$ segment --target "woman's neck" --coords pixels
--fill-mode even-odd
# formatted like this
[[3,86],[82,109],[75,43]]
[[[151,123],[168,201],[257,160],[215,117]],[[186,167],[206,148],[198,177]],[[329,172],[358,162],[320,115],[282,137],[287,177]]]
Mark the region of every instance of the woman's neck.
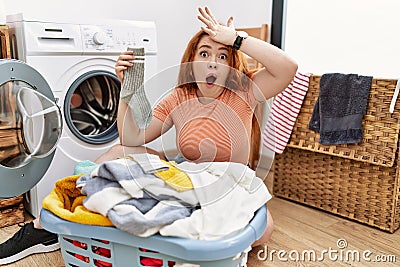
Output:
[[211,90],[204,90],[198,89],[196,90],[196,94],[198,98],[200,103],[204,104],[208,104],[212,102],[217,98],[223,93],[224,89],[223,87],[218,87],[220,88],[214,88]]

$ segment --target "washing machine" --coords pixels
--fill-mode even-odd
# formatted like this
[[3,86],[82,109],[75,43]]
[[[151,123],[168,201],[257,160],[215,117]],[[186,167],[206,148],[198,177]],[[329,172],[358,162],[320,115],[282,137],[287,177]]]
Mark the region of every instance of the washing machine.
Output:
[[[62,133],[57,145],[54,156],[49,167],[38,184],[25,194],[25,207],[34,216],[38,216],[43,198],[48,194],[54,186],[56,181],[73,173],[74,166],[80,161],[89,160],[93,161],[119,141],[116,121],[120,89],[121,85],[114,71],[115,64],[119,54],[129,47],[145,47],[145,81],[156,74],[157,70],[157,44],[155,23],[150,21],[106,20],[101,21],[69,22],[45,21],[24,18],[23,14],[7,15],[6,20],[10,33],[12,57],[21,60],[38,71],[42,75],[49,85],[61,111],[62,119]],[[151,103],[155,102],[161,93],[156,90],[147,90],[145,82],[146,93]],[[159,149],[157,142],[153,142],[150,146],[155,149]]]

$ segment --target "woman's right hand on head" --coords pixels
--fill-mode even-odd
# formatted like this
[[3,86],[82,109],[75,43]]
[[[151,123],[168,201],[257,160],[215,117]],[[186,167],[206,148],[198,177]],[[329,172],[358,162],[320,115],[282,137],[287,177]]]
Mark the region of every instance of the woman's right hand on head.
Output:
[[134,59],[133,51],[123,51],[119,56],[117,61],[115,65],[115,72],[117,76],[121,83],[122,85],[123,81],[124,75],[124,70],[133,65],[133,64],[131,61],[135,60]]

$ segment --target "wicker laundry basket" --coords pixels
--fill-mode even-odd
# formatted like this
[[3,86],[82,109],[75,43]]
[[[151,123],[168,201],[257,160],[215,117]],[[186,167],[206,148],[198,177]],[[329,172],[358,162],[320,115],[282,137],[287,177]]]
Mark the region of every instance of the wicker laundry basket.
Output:
[[389,113],[389,108],[397,80],[381,79],[373,79],[366,114],[363,119],[363,140],[360,144],[337,145],[326,146],[318,143],[319,134],[307,129],[311,117],[314,105],[318,97],[320,76],[311,76],[309,89],[294,127],[288,146],[283,154],[276,155],[274,165],[274,195],[315,207],[336,214],[391,232],[399,228],[400,222],[400,186],[398,153],[399,149],[400,103],[396,104],[394,113]]

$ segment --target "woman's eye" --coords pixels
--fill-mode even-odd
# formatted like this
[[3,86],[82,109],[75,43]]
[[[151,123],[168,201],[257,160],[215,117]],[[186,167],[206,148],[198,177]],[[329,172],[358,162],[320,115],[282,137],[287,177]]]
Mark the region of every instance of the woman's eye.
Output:
[[220,59],[225,60],[228,58],[226,54],[221,54],[219,57]]
[[202,52],[200,52],[200,56],[203,57],[207,57],[208,55],[208,53],[204,51]]

